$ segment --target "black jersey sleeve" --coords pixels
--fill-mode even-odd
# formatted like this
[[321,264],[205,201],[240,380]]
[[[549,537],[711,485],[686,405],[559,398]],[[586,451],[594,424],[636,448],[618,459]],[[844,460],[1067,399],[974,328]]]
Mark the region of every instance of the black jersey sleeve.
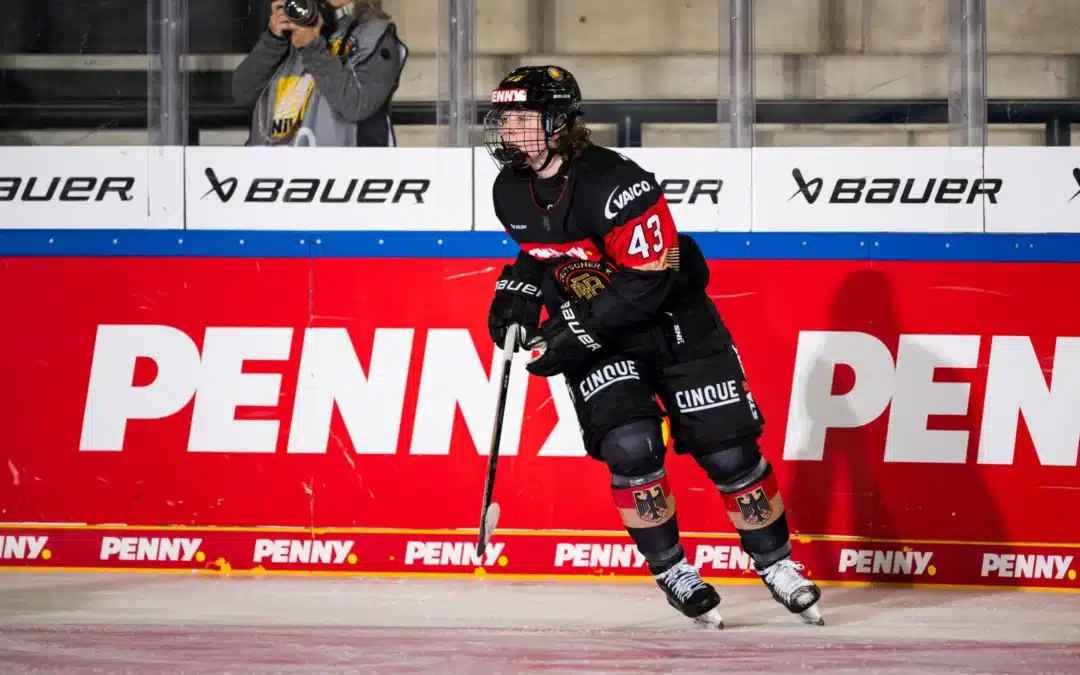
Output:
[[647,323],[654,318],[679,282],[679,276],[672,267],[677,266],[678,232],[663,192],[653,175],[627,159],[626,162],[603,174],[597,181],[595,194],[598,202],[592,209],[598,216],[594,233],[618,271],[612,277],[610,285],[590,302],[591,326],[602,336],[615,334],[624,329]]

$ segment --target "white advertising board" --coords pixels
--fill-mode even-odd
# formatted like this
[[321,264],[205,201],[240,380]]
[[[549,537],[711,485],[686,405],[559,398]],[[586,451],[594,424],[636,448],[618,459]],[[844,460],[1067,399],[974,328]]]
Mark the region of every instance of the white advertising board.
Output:
[[870,231],[889,232],[982,232],[985,207],[1004,193],[1002,177],[983,172],[983,156],[981,148],[956,148],[855,147],[849,148],[762,148],[753,150],[753,231],[844,232]]
[[183,159],[184,149],[176,147],[108,146],[0,146],[0,229],[179,229],[184,227]]
[[1080,147],[1067,146],[1063,147],[989,147],[985,153],[985,174],[999,176],[1005,182],[997,204],[986,209],[985,232],[998,233],[1080,233]]
[[185,157],[187,228],[209,230],[470,230],[472,222],[472,151],[467,148],[279,148],[190,147]]
[[[188,147],[0,147],[0,229],[137,229],[292,230],[503,231],[493,211],[491,188],[498,170],[484,148],[274,148]],[[815,148],[640,148],[620,150],[656,176],[664,189],[678,227],[685,232],[758,232],[1080,233],[1080,148],[998,147],[984,148]]]
[[[747,151],[717,148],[624,148],[616,150],[641,165],[645,170],[653,173],[664,190],[677,227],[685,232],[749,231],[751,223],[751,153]],[[485,148],[476,148],[475,172],[476,230],[500,231],[504,229],[494,213],[492,198],[492,187],[498,170]]]

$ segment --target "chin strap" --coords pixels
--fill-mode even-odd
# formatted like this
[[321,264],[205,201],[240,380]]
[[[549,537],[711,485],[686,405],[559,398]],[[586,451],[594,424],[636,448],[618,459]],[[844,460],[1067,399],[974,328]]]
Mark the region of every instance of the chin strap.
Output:
[[[569,124],[569,120],[564,117],[561,125],[557,128],[554,127],[554,121],[545,124],[545,144],[547,151],[547,156],[542,166],[533,171],[538,174],[547,168],[558,153],[550,145],[550,141],[553,134],[568,128]],[[547,118],[551,121],[551,115]],[[552,129],[548,130],[549,125]]]

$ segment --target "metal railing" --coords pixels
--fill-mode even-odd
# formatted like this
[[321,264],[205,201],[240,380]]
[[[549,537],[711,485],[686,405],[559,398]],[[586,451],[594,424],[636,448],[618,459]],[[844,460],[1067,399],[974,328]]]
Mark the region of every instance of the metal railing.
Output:
[[[923,124],[946,125],[949,121],[949,100],[940,99],[903,101],[819,101],[810,106],[804,101],[756,101],[755,120],[757,124],[845,124],[886,125]],[[0,128],[11,131],[69,129],[104,130],[134,130],[147,128],[148,103],[146,99],[114,100],[63,101],[32,103],[0,103]],[[616,126],[616,147],[641,147],[642,127],[647,124],[714,124],[727,118],[728,102],[692,100],[606,100],[587,103],[586,109],[588,122]],[[1080,100],[988,100],[986,118],[989,124],[1009,124],[1044,125],[1046,146],[1069,146],[1072,124],[1080,124]],[[198,145],[201,131],[248,127],[251,111],[231,104],[195,101],[188,108],[188,145]],[[407,102],[395,104],[392,115],[396,125],[437,124],[438,104],[434,102]],[[481,103],[477,108],[474,124],[479,124],[488,107]]]

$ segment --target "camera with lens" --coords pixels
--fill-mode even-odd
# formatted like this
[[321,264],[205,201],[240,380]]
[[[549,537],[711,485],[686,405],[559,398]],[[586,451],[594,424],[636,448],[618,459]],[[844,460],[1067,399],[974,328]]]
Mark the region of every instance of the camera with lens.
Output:
[[300,26],[309,27],[317,24],[319,16],[327,6],[325,0],[285,0],[283,10],[285,15],[291,23]]

